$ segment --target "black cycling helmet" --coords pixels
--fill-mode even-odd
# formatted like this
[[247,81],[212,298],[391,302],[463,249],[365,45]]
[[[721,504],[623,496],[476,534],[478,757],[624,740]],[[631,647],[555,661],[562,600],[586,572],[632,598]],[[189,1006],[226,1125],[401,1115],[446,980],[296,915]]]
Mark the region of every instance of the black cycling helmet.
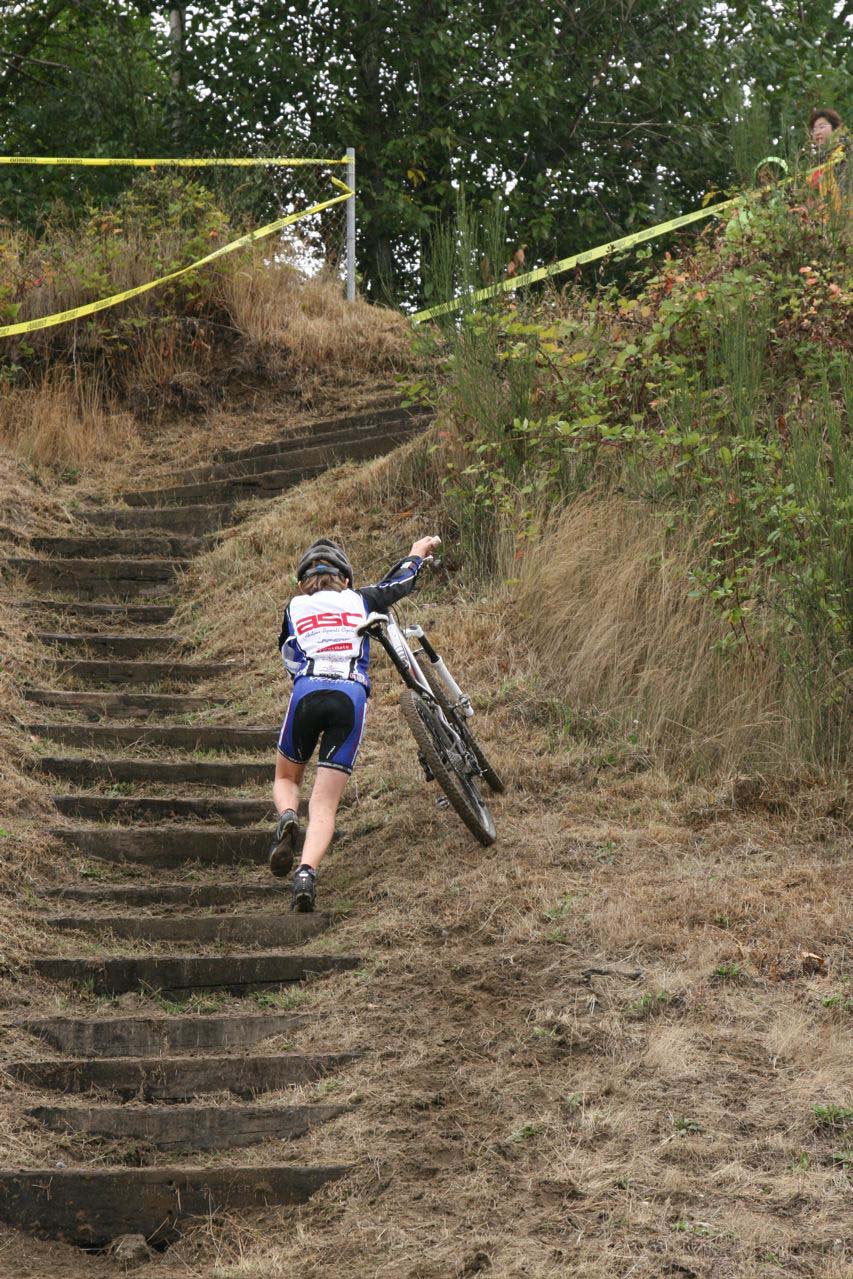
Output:
[[310,545],[299,562],[296,573],[297,581],[301,581],[306,576],[312,567],[322,565],[327,567],[327,571],[336,572],[347,581],[348,585],[352,587],[354,579],[353,570],[349,560],[342,548],[329,539],[321,538]]

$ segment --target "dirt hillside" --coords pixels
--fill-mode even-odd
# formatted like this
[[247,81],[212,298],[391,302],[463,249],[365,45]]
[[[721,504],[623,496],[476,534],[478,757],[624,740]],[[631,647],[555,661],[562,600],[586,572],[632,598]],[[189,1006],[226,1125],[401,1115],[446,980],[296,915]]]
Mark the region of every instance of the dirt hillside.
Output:
[[[319,949],[362,956],[358,970],[313,982],[281,1004],[312,1013],[297,1035],[300,1052],[357,1050],[359,1059],[332,1077],[296,1089],[296,1099],[334,1101],[347,1111],[303,1137],[284,1157],[305,1164],[347,1163],[353,1170],[302,1207],[208,1222],[147,1263],[151,1276],[271,1279],[280,1275],[455,1279],[459,1276],[742,1279],[846,1279],[853,1260],[843,1222],[850,1201],[850,1105],[849,844],[842,787],[775,777],[724,777],[700,785],[676,769],[666,774],[631,740],[599,742],[575,735],[543,688],[514,610],[512,586],[485,595],[473,585],[432,495],[419,485],[425,443],[418,440],[375,462],[349,464],[268,502],[193,563],[183,584],[183,617],[203,659],[234,661],[225,706],[208,720],[280,720],[288,695],[274,643],[297,549],[321,532],[343,537],[363,581],[372,581],[422,533],[438,531],[446,537],[445,565],[407,605],[474,697],[478,735],[509,784],[494,806],[499,842],[482,850],[426,785],[397,708],[397,686],[378,657],[366,739],[337,840],[319,881],[320,905],[338,913]],[[0,1275],[102,1277],[121,1272],[113,1261],[5,1231],[0,1236]],[[27,849],[26,873],[12,885],[30,894],[67,873],[60,856],[41,840],[37,798],[12,833]],[[6,1011],[42,1013],[68,1007],[65,996],[26,976],[17,961],[40,942],[25,925],[3,995]],[[67,1139],[7,1126],[3,1163],[42,1167],[82,1153]],[[268,1163],[270,1146],[247,1149],[243,1162]],[[11,1107],[21,1100],[19,1083],[3,1082]],[[96,1167],[102,1157],[93,1143],[85,1156]]]

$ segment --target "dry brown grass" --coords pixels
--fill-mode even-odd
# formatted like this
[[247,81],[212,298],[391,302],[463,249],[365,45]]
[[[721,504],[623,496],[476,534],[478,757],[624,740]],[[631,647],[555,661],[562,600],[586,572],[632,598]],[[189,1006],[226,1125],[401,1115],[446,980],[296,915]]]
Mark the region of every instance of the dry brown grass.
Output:
[[[39,863],[48,864],[43,816],[49,805],[48,785],[32,771],[36,745],[22,726],[32,717],[32,704],[23,699],[23,685],[49,683],[44,668],[44,649],[32,638],[30,617],[19,606],[29,593],[19,582],[3,577],[0,581],[0,783],[0,947],[0,973],[5,973],[38,943],[38,929],[21,920],[21,894],[29,891],[39,872]],[[66,532],[73,520],[62,502],[6,453],[0,450],[0,556],[27,554],[26,540],[30,535]]]
[[348,382],[366,376],[385,378],[410,365],[410,332],[406,319],[395,311],[371,305],[358,298],[354,304],[347,303],[338,280],[323,275],[307,278],[286,262],[265,262],[261,252],[220,278],[224,306],[235,327],[253,350],[274,354],[285,365],[288,375],[303,383],[320,376],[326,385],[336,381]]
[[[164,286],[89,320],[52,327],[9,342],[4,349],[14,388],[0,399],[0,437],[27,462],[86,471],[105,458],[124,455],[138,428],[149,443],[177,422],[211,417],[217,408],[240,407],[266,393],[293,410],[328,403],[331,391],[359,390],[364,382],[391,384],[396,372],[411,366],[410,331],[404,318],[395,311],[344,300],[341,282],[329,276],[308,278],[282,260],[268,259],[268,244],[205,268],[179,286]],[[147,282],[187,257],[186,232],[152,223],[152,234],[114,227],[107,223],[76,228],[50,227],[42,241],[4,229],[0,241],[0,280],[19,305],[22,319],[50,314]]]
[[136,426],[130,413],[106,407],[99,381],[85,378],[75,383],[70,376],[59,373],[31,387],[7,390],[0,398],[0,444],[18,458],[36,468],[50,468],[62,471],[77,471],[124,456],[136,441]]
[[706,599],[691,599],[690,571],[699,558],[697,538],[668,530],[666,520],[625,497],[592,492],[578,498],[558,515],[545,521],[537,534],[509,550],[504,574],[518,582],[513,591],[518,635],[531,646],[553,699],[564,702],[567,721],[594,733],[610,734],[673,765],[716,772],[759,767],[793,766],[794,743],[783,701],[783,674],[776,661],[755,646],[722,650],[727,628]]

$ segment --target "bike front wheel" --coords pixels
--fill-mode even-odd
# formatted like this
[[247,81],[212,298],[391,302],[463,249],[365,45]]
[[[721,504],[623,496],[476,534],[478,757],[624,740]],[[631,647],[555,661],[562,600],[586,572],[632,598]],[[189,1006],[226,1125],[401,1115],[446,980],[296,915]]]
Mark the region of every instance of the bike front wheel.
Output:
[[454,723],[477,762],[483,778],[494,793],[502,793],[505,789],[503,781],[483,751],[476,738],[468,727],[464,717],[455,712],[446,688],[438,675],[433,671],[431,662],[426,658],[419,666],[434,696],[446,714],[453,717]]
[[464,772],[452,756],[449,744],[445,739],[446,729],[437,721],[435,711],[426,698],[407,688],[400,696],[401,711],[416,741],[420,755],[452,806],[468,828],[485,847],[491,845],[496,839],[495,825],[489,809],[483,802],[475,779]]

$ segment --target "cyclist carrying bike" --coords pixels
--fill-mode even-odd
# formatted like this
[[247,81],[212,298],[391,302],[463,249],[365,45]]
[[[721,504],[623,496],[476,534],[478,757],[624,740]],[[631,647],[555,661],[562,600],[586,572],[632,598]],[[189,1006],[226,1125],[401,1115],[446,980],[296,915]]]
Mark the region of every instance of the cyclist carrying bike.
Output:
[[309,817],[301,860],[292,884],[292,909],[305,912],[314,910],[316,872],[332,840],[338,807],[362,741],[369,687],[369,639],[356,633],[371,611],[384,611],[413,590],[424,562],[441,540],[429,535],[414,542],[409,555],[394,565],[378,584],[355,591],[352,565],[341,547],[325,537],[314,542],[303,555],[296,570],[298,590],[285,609],[278,647],[294,685],[279,741],[273,795],[279,817],[269,857],[270,871],[281,878],[292,868],[299,831],[297,814],[300,788],[306,765],[320,742],[317,772],[309,803]]

